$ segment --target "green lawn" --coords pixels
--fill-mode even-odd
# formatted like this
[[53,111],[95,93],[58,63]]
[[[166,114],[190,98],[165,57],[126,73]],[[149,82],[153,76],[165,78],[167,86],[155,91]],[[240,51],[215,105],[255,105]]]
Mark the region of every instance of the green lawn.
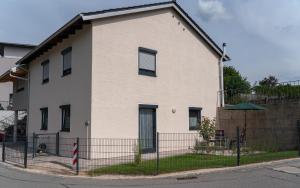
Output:
[[[166,173],[199,169],[217,168],[224,167],[236,166],[236,156],[220,156],[212,155],[190,154],[185,154],[176,156],[163,158],[159,161],[159,174]],[[88,174],[93,176],[107,174],[135,175],[153,175],[157,173],[157,160],[147,160],[149,161],[144,161],[137,165],[133,163],[123,164],[110,166],[97,169],[88,172]],[[274,152],[243,156],[241,156],[241,165],[255,163],[277,160],[283,159],[294,158],[298,157],[298,151],[285,151],[283,152]]]

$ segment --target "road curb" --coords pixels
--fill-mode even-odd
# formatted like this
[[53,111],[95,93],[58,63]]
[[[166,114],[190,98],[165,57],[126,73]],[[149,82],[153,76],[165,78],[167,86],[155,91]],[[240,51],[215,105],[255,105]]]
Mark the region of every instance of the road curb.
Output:
[[26,172],[34,174],[40,174],[52,176],[57,177],[78,178],[87,179],[110,180],[118,180],[151,179],[173,178],[178,178],[192,176],[196,176],[200,175],[205,174],[220,172],[232,171],[239,170],[255,168],[260,167],[265,167],[271,165],[276,165],[281,163],[286,162],[300,161],[300,158],[293,158],[291,159],[287,159],[274,161],[259,163],[245,165],[236,167],[216,168],[208,169],[204,169],[189,171],[177,172],[175,173],[163,174],[155,176],[139,176],[117,175],[105,175],[92,177],[83,175],[77,175],[79,176],[71,175],[64,175],[49,173],[48,171],[32,169],[27,169],[21,168],[9,163],[6,163],[0,162],[0,165],[4,166],[8,168],[24,172]]

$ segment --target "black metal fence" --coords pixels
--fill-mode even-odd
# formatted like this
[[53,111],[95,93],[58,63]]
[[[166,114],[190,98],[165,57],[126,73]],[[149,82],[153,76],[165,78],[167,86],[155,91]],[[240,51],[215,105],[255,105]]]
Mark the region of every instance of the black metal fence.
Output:
[[[199,133],[157,133],[154,141],[152,137],[148,139],[98,138],[65,138],[60,136],[59,133],[51,134],[35,134],[15,143],[4,140],[0,146],[1,150],[2,160],[18,164],[26,167],[30,165],[49,168],[56,168],[55,164],[75,174],[82,172],[90,175],[113,174],[135,174],[154,175],[162,173],[199,169],[235,166],[256,162],[295,157],[299,154],[295,151],[299,149],[300,156],[300,141],[299,136],[294,141],[298,144],[282,153],[281,144],[285,144],[285,138],[277,139],[282,141],[274,144],[273,135],[268,136],[268,130],[252,130],[248,129],[246,134],[242,128],[237,128],[235,137],[228,138],[226,135],[206,141],[202,139]],[[300,136],[300,121],[299,123],[299,134]]]

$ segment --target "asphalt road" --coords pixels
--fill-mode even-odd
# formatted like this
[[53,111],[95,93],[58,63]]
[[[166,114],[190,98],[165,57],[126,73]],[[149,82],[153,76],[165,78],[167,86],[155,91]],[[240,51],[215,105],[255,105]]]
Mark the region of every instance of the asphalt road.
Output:
[[75,178],[71,177],[66,178],[39,174],[34,174],[9,168],[0,164],[0,188],[86,188],[107,187],[111,188],[128,187],[133,187],[137,188],[141,187],[146,188],[150,187],[177,188],[190,188],[194,187],[201,188],[247,188],[265,188],[269,187],[276,188],[300,188],[300,159],[299,159],[287,162],[282,162],[271,165],[266,165],[258,167],[245,168],[241,169],[205,174],[194,176],[190,176],[190,179],[186,178],[177,177],[159,179],[129,180],[108,180]]

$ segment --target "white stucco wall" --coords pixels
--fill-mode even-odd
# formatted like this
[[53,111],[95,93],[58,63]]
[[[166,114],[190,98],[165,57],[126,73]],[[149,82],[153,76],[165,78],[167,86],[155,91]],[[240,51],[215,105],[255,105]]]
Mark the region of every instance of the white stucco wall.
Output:
[[[161,132],[182,133],[189,133],[189,107],[203,107],[202,115],[207,116],[212,118],[216,116],[217,98],[217,92],[219,87],[218,68],[218,58],[210,49],[181,19],[177,14],[170,10],[155,11],[157,12],[138,14],[129,16],[117,17],[105,20],[100,20],[93,22],[92,34],[93,38],[92,44],[93,48],[92,56],[92,105],[91,136],[95,138],[138,138],[138,120],[139,104],[147,104],[158,105],[157,114],[157,131]],[[157,77],[142,76],[138,74],[138,47],[143,47],[157,50]],[[176,109],[176,113],[172,113],[172,109]]]
[[31,48],[18,47],[12,46],[5,46],[4,49],[4,56],[6,57],[17,58],[21,58],[27,54],[31,49]]
[[[55,133],[61,130],[61,111],[60,106],[70,104],[71,106],[71,128],[70,132],[60,132],[61,137],[86,137],[87,131],[86,133],[85,121],[90,121],[91,97],[91,49],[92,45],[91,25],[85,25],[82,30],[76,31],[76,34],[69,37],[32,62],[30,64],[30,83],[29,116],[28,132],[31,136],[33,132],[38,133]],[[70,46],[72,47],[72,74],[62,77],[63,67],[63,58],[61,54],[61,51]],[[41,63],[48,59],[50,60],[49,83],[42,84],[42,68]],[[43,108],[48,107],[48,131],[41,131],[41,115],[40,108]],[[71,140],[69,144],[74,143]],[[65,141],[61,140],[62,144]]]

